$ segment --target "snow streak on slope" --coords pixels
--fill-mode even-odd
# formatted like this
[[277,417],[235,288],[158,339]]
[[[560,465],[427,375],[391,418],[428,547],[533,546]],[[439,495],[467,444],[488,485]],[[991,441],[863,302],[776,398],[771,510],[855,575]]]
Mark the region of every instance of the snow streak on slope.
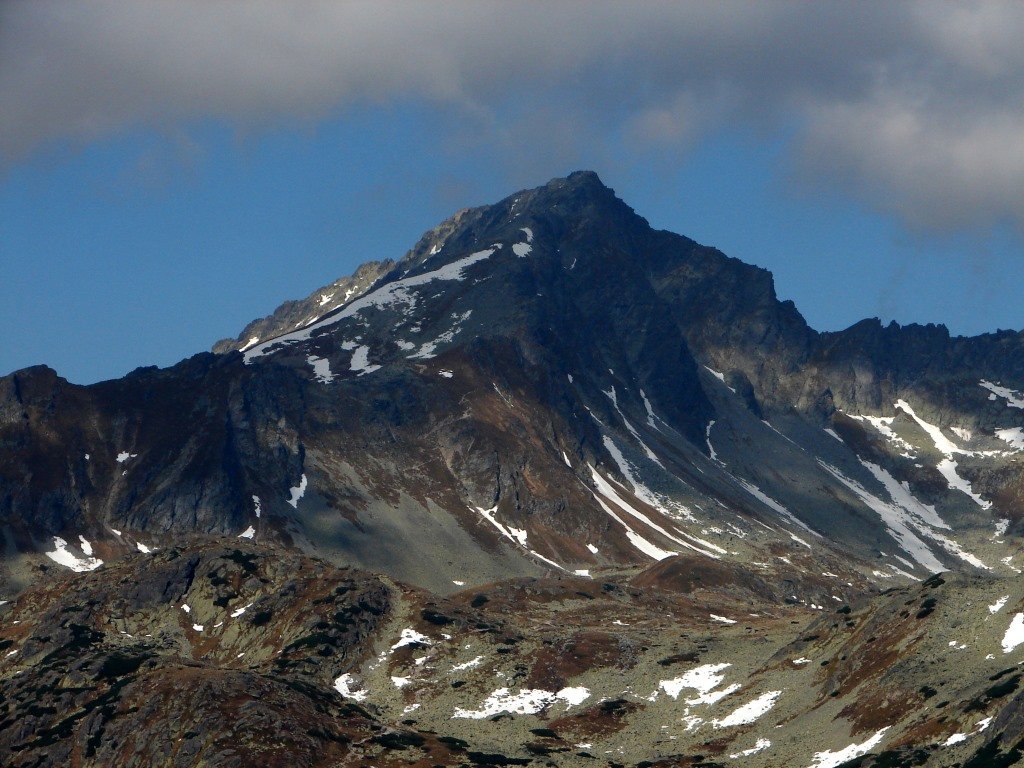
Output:
[[[787,521],[792,524],[817,537],[821,538],[821,535],[809,527],[778,502],[770,497],[753,484],[739,477],[731,475],[745,490],[764,504],[778,513]],[[804,546],[811,548],[809,544],[790,532],[790,536],[796,541]]]
[[956,472],[957,462],[952,459],[953,454],[960,454],[971,455],[972,452],[961,449],[944,435],[939,427],[931,424],[920,418],[905,400],[900,399],[895,403],[895,407],[900,408],[913,418],[922,429],[929,435],[938,451],[946,457],[937,465],[937,469],[946,479],[950,488],[960,490],[971,498],[983,509],[988,509],[992,505],[974,492],[969,481],[962,477]]
[[906,483],[900,483],[888,472],[883,468],[861,459],[862,464],[883,484],[894,504],[903,509],[909,516],[909,521],[919,532],[933,540],[949,552],[975,567],[988,570],[988,566],[975,556],[961,548],[956,542],[937,532],[930,530],[929,526],[942,529],[949,530],[950,526],[941,518],[933,507],[924,504],[914,497]]
[[[623,511],[672,542],[680,546],[718,560],[719,555],[690,543],[666,530],[627,502],[620,496],[613,486],[592,467],[590,467],[592,479],[602,496],[609,500]],[[626,529],[631,541],[635,544],[633,533],[638,539],[639,536],[604,504],[601,499],[595,496],[604,509],[619,521]],[[650,555],[656,548],[661,556],[652,555],[658,560],[676,553],[663,551],[649,543],[645,542],[647,549],[637,546]]]
[[603,392],[612,402],[616,410],[623,422],[626,428],[639,444],[647,456],[655,463],[663,468],[665,467],[653,451],[646,443],[638,432],[629,421],[624,414],[618,404],[617,394],[614,385],[611,390]]
[[[895,447],[900,451],[902,456],[906,458],[915,458],[915,450],[914,446],[895,433],[891,426],[895,420],[895,417],[884,417],[865,415],[857,415],[844,413],[848,418],[869,423],[877,430]],[[838,435],[835,435],[839,440]]]
[[330,326],[372,307],[379,308],[386,308],[401,304],[411,308],[415,306],[417,296],[410,290],[437,280],[456,281],[465,279],[465,269],[474,264],[490,257],[496,249],[492,248],[477,252],[432,271],[419,275],[403,278],[387,284],[355,300],[340,311],[301,330],[286,334],[254,346],[244,352],[244,359],[247,364],[257,358],[282,346],[292,344],[310,339],[314,331]]
[[497,505],[489,509],[478,507],[474,508],[479,514],[496,528],[505,537],[519,545],[531,555],[544,562],[560,570],[566,570],[562,566],[530,548],[527,543],[528,535],[527,530],[504,525],[496,519]]
[[872,494],[857,482],[847,477],[836,468],[819,459],[818,463],[857,496],[864,504],[877,513],[893,537],[908,554],[922,566],[933,573],[942,571],[946,569],[929,548],[911,529],[906,511],[894,504],[887,503]]
[[1018,391],[1014,390],[989,382],[985,380],[981,380],[978,385],[988,390],[995,396],[1001,397],[1006,400],[1008,407],[1024,409],[1024,394]]

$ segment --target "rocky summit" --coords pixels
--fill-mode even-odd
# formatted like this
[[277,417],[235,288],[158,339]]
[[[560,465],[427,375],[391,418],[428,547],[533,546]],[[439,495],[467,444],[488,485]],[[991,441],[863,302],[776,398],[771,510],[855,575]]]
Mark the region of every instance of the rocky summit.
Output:
[[443,221],[398,260],[373,263],[248,325],[238,336],[167,369],[141,368],[118,380],[77,387],[43,366],[0,377],[0,764],[12,766],[720,766],[835,768],[839,766],[1013,766],[1024,760],[1024,589],[1021,582],[1024,484],[1024,333],[954,337],[943,327],[861,322],[841,332],[817,332],[775,290],[771,274],[676,234],[655,230],[591,172],[579,172]]

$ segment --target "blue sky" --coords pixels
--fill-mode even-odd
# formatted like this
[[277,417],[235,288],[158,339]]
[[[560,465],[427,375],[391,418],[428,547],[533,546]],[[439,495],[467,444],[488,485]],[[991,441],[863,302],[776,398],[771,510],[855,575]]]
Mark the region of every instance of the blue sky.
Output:
[[[461,207],[486,203],[580,168],[590,168],[654,226],[679,232],[774,272],[779,296],[792,299],[814,328],[834,331],[870,315],[900,322],[943,322],[956,334],[1024,327],[1019,297],[1024,289],[1020,200],[1012,200],[1017,159],[1006,72],[971,64],[981,54],[943,59],[955,38],[946,30],[931,49],[912,21],[893,47],[921,37],[919,70],[906,64],[906,88],[920,94],[938,58],[964,82],[961,97],[949,72],[924,107],[843,75],[863,68],[854,55],[823,82],[808,82],[785,57],[814,66],[821,44],[801,41],[793,16],[766,20],[795,39],[796,54],[778,52],[781,84],[767,94],[760,65],[698,76],[702,63],[653,50],[607,55],[607,34],[648,35],[650,28],[620,29],[613,9],[579,33],[585,40],[550,64],[512,62],[481,74],[482,62],[502,61],[503,37],[479,49],[469,44],[495,25],[488,15],[463,22],[466,7],[455,3],[437,35],[455,35],[461,53],[421,83],[422,61],[403,59],[408,42],[380,29],[370,5],[361,21],[392,52],[383,75],[377,47],[336,63],[346,77],[365,63],[368,74],[341,89],[312,63],[288,65],[277,93],[256,64],[230,68],[247,41],[226,49],[218,36],[204,54],[193,25],[228,24],[232,16],[210,19],[200,7],[150,31],[155,44],[118,49],[111,28],[93,20],[107,10],[131,27],[130,5],[97,2],[87,22],[58,2],[42,2],[49,15],[13,19],[20,43],[0,32],[0,103],[25,106],[0,119],[0,313],[0,374],[43,362],[76,383],[115,377],[141,365],[167,365],[202,350],[288,299],[303,296],[371,259],[398,258],[426,230]],[[281,4],[250,18],[255,34],[286,29],[280,44],[318,45],[313,28],[356,21],[331,16],[280,23]],[[5,76],[3,62],[23,44],[46,47],[60,42],[56,29],[81,41],[79,57],[55,66],[38,59]],[[763,57],[765,29],[738,30],[696,6],[698,19],[730,40],[733,59],[747,46]],[[188,62],[157,50],[166,35],[169,52],[179,50],[175,24],[197,47],[194,57],[227,79],[200,89]],[[109,86],[112,62],[138,72],[132,57],[157,60],[148,78]],[[966,98],[990,120],[982,126],[948,120]],[[518,12],[508,25],[543,28],[549,20],[539,10]],[[39,87],[70,72],[84,79],[73,93]],[[860,49],[842,37],[848,18],[835,21],[835,48]],[[978,78],[988,78],[992,99],[976,105]],[[688,18],[648,19],[660,29]],[[555,43],[540,41],[537,50],[552,58]],[[981,20],[1001,30],[1008,20]],[[167,85],[180,75],[188,89]],[[573,5],[555,4],[571,17]]]

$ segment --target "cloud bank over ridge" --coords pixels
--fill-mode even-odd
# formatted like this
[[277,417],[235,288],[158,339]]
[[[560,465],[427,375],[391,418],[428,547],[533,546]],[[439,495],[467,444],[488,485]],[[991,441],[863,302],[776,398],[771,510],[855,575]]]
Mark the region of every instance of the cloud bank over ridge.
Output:
[[553,140],[545,151],[572,153],[572,142],[598,144],[613,135],[642,147],[683,151],[701,138],[726,129],[785,136],[790,167],[806,182],[844,190],[915,229],[941,232],[1007,223],[1024,233],[1024,7],[1017,3],[854,3],[834,4],[723,2],[624,3],[596,1],[505,4],[486,2],[407,3],[229,0],[36,0],[0,5],[0,167],[8,168],[55,144],[77,146],[139,127],[175,130],[196,120],[219,119],[247,129],[286,121],[315,121],[349,109],[416,101],[454,115],[483,142],[500,142],[510,131]]

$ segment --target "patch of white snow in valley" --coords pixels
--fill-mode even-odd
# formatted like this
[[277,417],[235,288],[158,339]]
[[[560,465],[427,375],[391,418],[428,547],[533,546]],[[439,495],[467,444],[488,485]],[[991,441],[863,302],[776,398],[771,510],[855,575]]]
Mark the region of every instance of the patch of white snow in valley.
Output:
[[736,620],[714,614],[710,614],[711,619],[724,624],[735,624],[738,622]]
[[532,250],[532,246],[527,243],[517,243],[512,246],[513,253],[517,256],[524,257],[530,254]]
[[259,337],[253,336],[247,341],[245,345],[240,348],[240,351],[244,351],[243,352],[259,342],[260,341]]
[[376,371],[382,366],[370,363],[368,358],[369,352],[369,346],[362,345],[357,347],[353,353],[350,363],[350,370],[358,372],[358,375],[362,375]]
[[1016,613],[1002,639],[1002,647],[1004,653],[1010,653],[1016,648],[1024,642],[1024,613]]
[[399,640],[391,646],[391,650],[393,651],[409,645],[418,644],[430,645],[432,642],[428,637],[411,628],[403,629]]
[[724,718],[713,720],[714,728],[723,728],[749,724],[756,721],[773,707],[783,691],[769,691],[739,707]]
[[53,536],[54,550],[45,552],[46,556],[55,562],[75,572],[85,572],[94,570],[102,565],[103,561],[97,558],[88,556],[91,552],[91,545],[89,548],[90,552],[84,552],[87,556],[82,559],[67,549],[68,543],[62,538]]
[[989,382],[985,380],[981,380],[978,385],[988,390],[994,395],[1002,398],[1007,401],[1007,407],[1011,407],[1020,409],[1024,409],[1024,395],[1019,391],[1011,389]]
[[730,754],[730,759],[737,759],[750,756],[770,747],[772,743],[767,739],[759,738],[753,747],[737,753]]
[[131,458],[136,458],[139,454],[131,454],[127,452],[120,452],[116,458],[117,463],[123,463]]
[[687,700],[688,704],[703,703],[708,703],[703,699],[710,694],[724,681],[724,675],[719,673],[732,665],[728,663],[720,663],[718,664],[706,664],[690,670],[680,677],[659,681],[659,688],[673,699],[677,699],[683,689],[695,690],[700,698],[693,700]]
[[150,553],[155,550],[140,542],[136,542],[136,547],[138,551],[144,554]]
[[321,383],[331,383],[334,379],[334,374],[331,372],[329,360],[312,355],[307,356],[307,363],[313,367],[315,379]]
[[253,526],[250,525],[245,531],[238,535],[238,539],[239,538],[253,539],[255,534],[255,530]]
[[829,428],[825,428],[822,430],[840,442],[844,442],[840,436],[833,429]]
[[1018,427],[1011,428],[999,429],[995,432],[997,437],[1007,443],[1013,448],[1018,451],[1024,450],[1024,428]]
[[247,364],[279,347],[310,339],[314,332],[356,315],[370,308],[383,309],[403,305],[411,309],[415,306],[417,298],[413,289],[423,286],[435,281],[460,281],[466,279],[465,270],[472,265],[490,257],[497,249],[491,248],[477,252],[432,271],[390,282],[354,300],[340,311],[300,330],[280,336],[254,346],[243,354]]
[[230,614],[230,618],[237,618],[244,614],[249,607],[251,607],[252,603],[249,603],[242,607],[237,609]]
[[400,689],[410,684],[411,679],[407,677],[391,676],[391,681],[395,687]]
[[508,688],[500,688],[492,693],[477,710],[455,709],[452,718],[484,719],[505,712],[512,714],[536,714],[560,700],[567,702],[567,708],[583,702],[590,696],[589,690],[581,687],[564,688],[557,692],[552,692],[541,689],[522,689],[516,694],[512,694]]
[[290,498],[287,503],[297,510],[298,503],[303,497],[307,488],[307,478],[305,474],[302,474],[299,485],[290,488]]
[[252,495],[252,500],[254,504],[255,515],[258,520],[261,517],[262,507],[260,498],[256,495]]
[[81,535],[79,535],[79,539],[82,552],[87,556],[92,556],[93,554],[92,544]]
[[345,673],[334,680],[334,689],[342,695],[357,701],[362,701],[366,699],[369,694],[363,690],[356,690],[352,687],[358,684],[350,673]]
[[598,554],[599,551],[597,547],[592,544],[587,544],[586,546],[589,551],[593,554]]
[[197,632],[203,632],[204,630],[204,625],[198,624],[192,624],[192,629]]
[[988,610],[990,614],[994,614],[999,612],[1005,605],[1009,598],[1009,596],[1008,595],[1000,597],[995,603],[988,606]]
[[835,752],[828,750],[816,753],[813,757],[814,762],[808,768],[835,768],[849,761],[866,754],[881,742],[889,727],[885,727],[876,732],[871,738],[859,744],[851,744],[841,750]]
[[461,671],[479,666],[484,657],[480,655],[469,661],[454,665],[453,664],[452,671]]
[[534,235],[532,229],[528,227],[522,227],[521,230],[525,235],[528,243],[532,243]]

